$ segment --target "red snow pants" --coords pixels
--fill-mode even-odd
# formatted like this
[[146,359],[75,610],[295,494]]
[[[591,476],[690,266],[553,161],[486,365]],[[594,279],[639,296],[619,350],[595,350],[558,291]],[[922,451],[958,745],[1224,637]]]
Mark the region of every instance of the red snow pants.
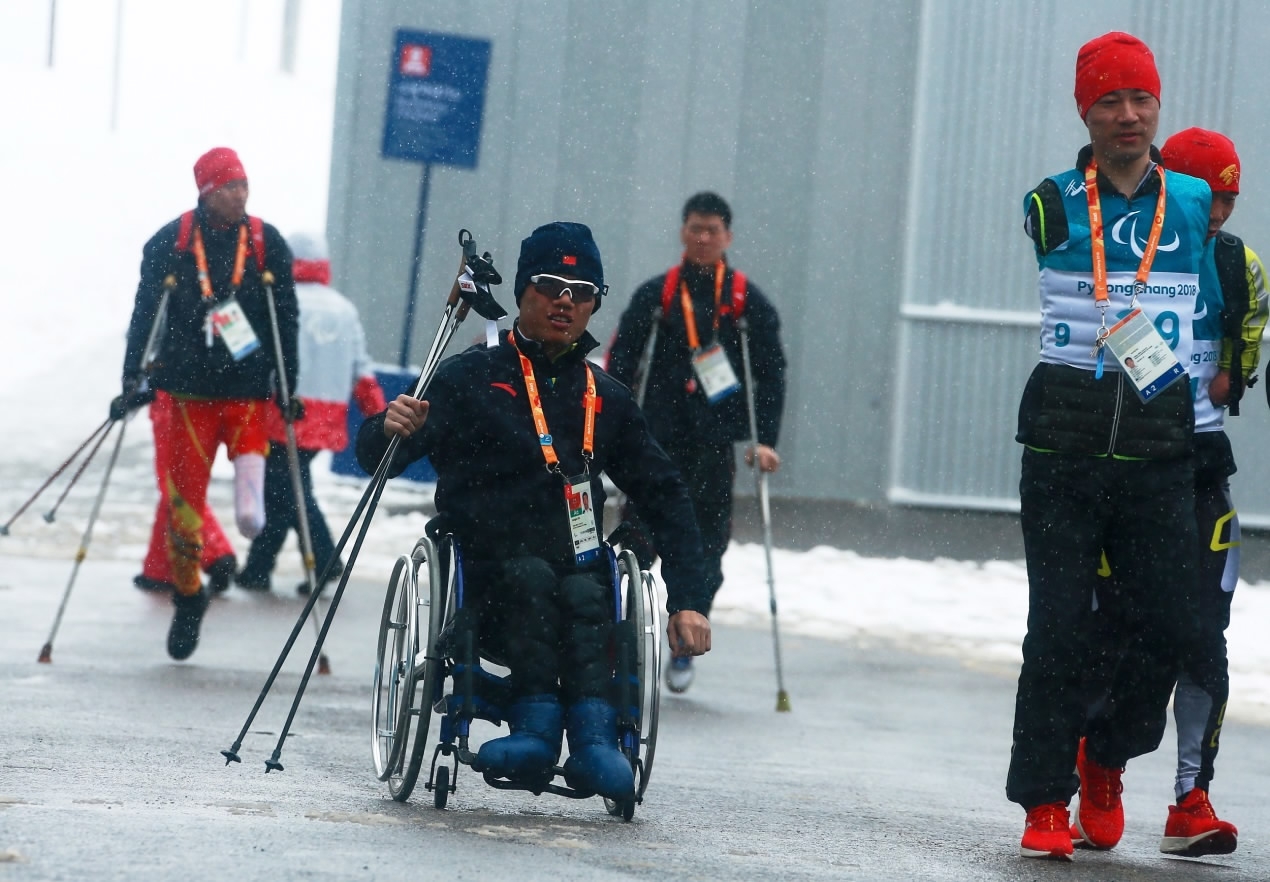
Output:
[[[245,399],[199,399],[172,396],[165,434],[167,461],[161,480],[161,500],[165,502],[166,548],[172,581],[179,594],[195,595],[201,588],[200,566],[209,530],[206,524],[206,493],[217,448],[223,442],[231,460],[245,454],[268,455],[269,444],[264,415],[268,401]],[[221,531],[221,540],[228,543]]]
[[[168,552],[167,534],[168,522],[168,501],[165,494],[165,476],[169,469],[168,426],[175,407],[173,398],[167,392],[157,391],[149,410],[154,436],[156,481],[160,496],[156,509],[149,545],[142,569],[142,575],[151,580],[174,583]],[[200,564],[205,571],[217,558],[234,555],[234,550],[210,506],[205,505],[203,513],[203,551]]]

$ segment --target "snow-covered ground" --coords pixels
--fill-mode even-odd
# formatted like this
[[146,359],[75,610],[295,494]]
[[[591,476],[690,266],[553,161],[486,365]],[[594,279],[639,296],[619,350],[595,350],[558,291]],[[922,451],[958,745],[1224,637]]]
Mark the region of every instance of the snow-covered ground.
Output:
[[[61,3],[55,67],[45,66],[47,11],[7,15],[0,37],[0,113],[9,136],[0,140],[7,209],[0,221],[0,290],[5,307],[0,329],[0,524],[104,417],[117,383],[141,247],[153,230],[194,203],[192,161],[209,147],[225,143],[239,150],[251,179],[251,209],[287,231],[324,228],[339,12],[336,0],[306,0],[294,74],[278,72],[282,1],[223,4],[220,18],[198,13],[210,6],[172,0],[129,0],[115,126],[110,127],[114,3]],[[883,640],[1011,672],[1018,665],[1028,606],[1024,567],[1018,561],[890,560],[824,547],[798,553],[777,549],[774,558],[782,631],[845,640]],[[155,502],[148,420],[133,419],[84,567],[99,559],[141,562]],[[1229,636],[1232,677],[1231,717],[1270,718],[1270,584],[1242,585],[1236,593]],[[57,484],[0,541],[0,583],[21,578],[32,558],[73,557],[107,456],[102,452],[53,524],[41,519],[61,488]],[[392,562],[422,532],[424,514],[389,514],[429,503],[427,489],[391,484],[358,564],[360,574],[387,573]],[[734,544],[725,561],[727,583],[715,611],[718,621],[768,628],[768,590],[761,546]],[[360,485],[329,474],[321,457],[314,467],[318,495],[334,530],[342,528],[360,495]],[[219,460],[211,495],[224,523],[231,524],[227,463]],[[281,557],[274,588],[288,593],[301,574],[298,556],[288,547]],[[50,584],[48,616],[63,586]]]

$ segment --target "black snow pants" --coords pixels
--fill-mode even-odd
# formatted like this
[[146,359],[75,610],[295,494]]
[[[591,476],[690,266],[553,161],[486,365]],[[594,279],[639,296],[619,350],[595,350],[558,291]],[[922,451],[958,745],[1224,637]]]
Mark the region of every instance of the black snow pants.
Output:
[[[705,444],[681,442],[662,445],[680,471],[689,491],[702,540],[704,569],[711,602],[723,584],[722,559],[730,542],[732,527],[732,491],[736,469],[734,445],[730,442],[723,444]],[[658,556],[646,523],[640,517],[635,503],[628,502],[622,514],[629,532],[623,544],[635,551],[643,567],[651,567]]]
[[[1230,497],[1228,476],[1235,470],[1229,442],[1223,431],[1197,434],[1195,510],[1198,532],[1198,573],[1190,606],[1196,617],[1187,627],[1188,639],[1168,647],[1169,658],[1152,657],[1127,625],[1100,605],[1092,611],[1084,632],[1088,642],[1084,683],[1089,702],[1090,755],[1105,754],[1105,717],[1114,716],[1112,689],[1119,665],[1177,667],[1179,672],[1174,708],[1178,742],[1178,797],[1196,786],[1207,791],[1212,780],[1229,691],[1229,680],[1225,633],[1229,622],[1231,602],[1238,578],[1240,534],[1237,515]],[[1108,569],[1100,583],[1099,595],[1113,589],[1118,574]]]
[[610,698],[612,691],[611,644],[615,621],[615,602],[606,562],[592,569],[565,571],[538,557],[520,557],[502,561],[468,561],[463,571],[470,604],[474,599],[480,610],[480,645],[509,668],[513,700],[545,694],[558,694],[566,707],[583,698]]
[[[1123,767],[1131,757],[1155,750],[1163,736],[1167,704],[1179,671],[1177,649],[1192,633],[1197,537],[1192,459],[1160,461],[1121,460],[1109,457],[1041,453],[1025,449],[1020,483],[1022,528],[1029,579],[1029,613],[1016,701],[1012,754],[1007,780],[1007,798],[1028,809],[1048,802],[1068,802],[1080,784],[1074,770],[1079,739],[1087,726],[1088,694],[1083,683],[1088,645],[1084,635],[1095,590],[1101,607],[1122,622],[1139,644],[1117,669],[1104,712],[1088,726],[1090,757],[1108,767]],[[1123,575],[1113,583],[1097,575],[1104,551],[1112,571]]]

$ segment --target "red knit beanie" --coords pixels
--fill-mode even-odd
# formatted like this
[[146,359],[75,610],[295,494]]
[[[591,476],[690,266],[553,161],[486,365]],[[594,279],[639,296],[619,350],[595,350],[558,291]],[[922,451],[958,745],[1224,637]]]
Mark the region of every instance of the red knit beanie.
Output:
[[1078,52],[1075,83],[1075,97],[1080,115],[1083,120],[1094,102],[1104,95],[1122,89],[1138,89],[1148,92],[1159,101],[1161,88],[1159,76],[1151,50],[1138,38],[1124,32],[1110,32],[1087,42]]
[[194,165],[194,174],[200,198],[234,180],[245,180],[247,176],[243,166],[235,151],[226,147],[216,147],[201,156]]
[[1240,162],[1232,141],[1220,133],[1199,128],[1190,128],[1175,134],[1168,139],[1161,150],[1164,166],[1169,170],[1199,178],[1207,182],[1213,192],[1239,193]]

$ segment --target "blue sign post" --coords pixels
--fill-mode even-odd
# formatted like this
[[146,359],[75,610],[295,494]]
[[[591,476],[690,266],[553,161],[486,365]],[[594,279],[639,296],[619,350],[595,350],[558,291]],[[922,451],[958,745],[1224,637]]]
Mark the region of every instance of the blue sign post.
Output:
[[388,92],[382,151],[384,157],[423,163],[422,167],[410,285],[405,314],[399,364],[404,369],[408,364],[423,246],[431,164],[437,163],[465,168],[476,168],[491,46],[489,41],[440,33],[400,29],[396,32]]

